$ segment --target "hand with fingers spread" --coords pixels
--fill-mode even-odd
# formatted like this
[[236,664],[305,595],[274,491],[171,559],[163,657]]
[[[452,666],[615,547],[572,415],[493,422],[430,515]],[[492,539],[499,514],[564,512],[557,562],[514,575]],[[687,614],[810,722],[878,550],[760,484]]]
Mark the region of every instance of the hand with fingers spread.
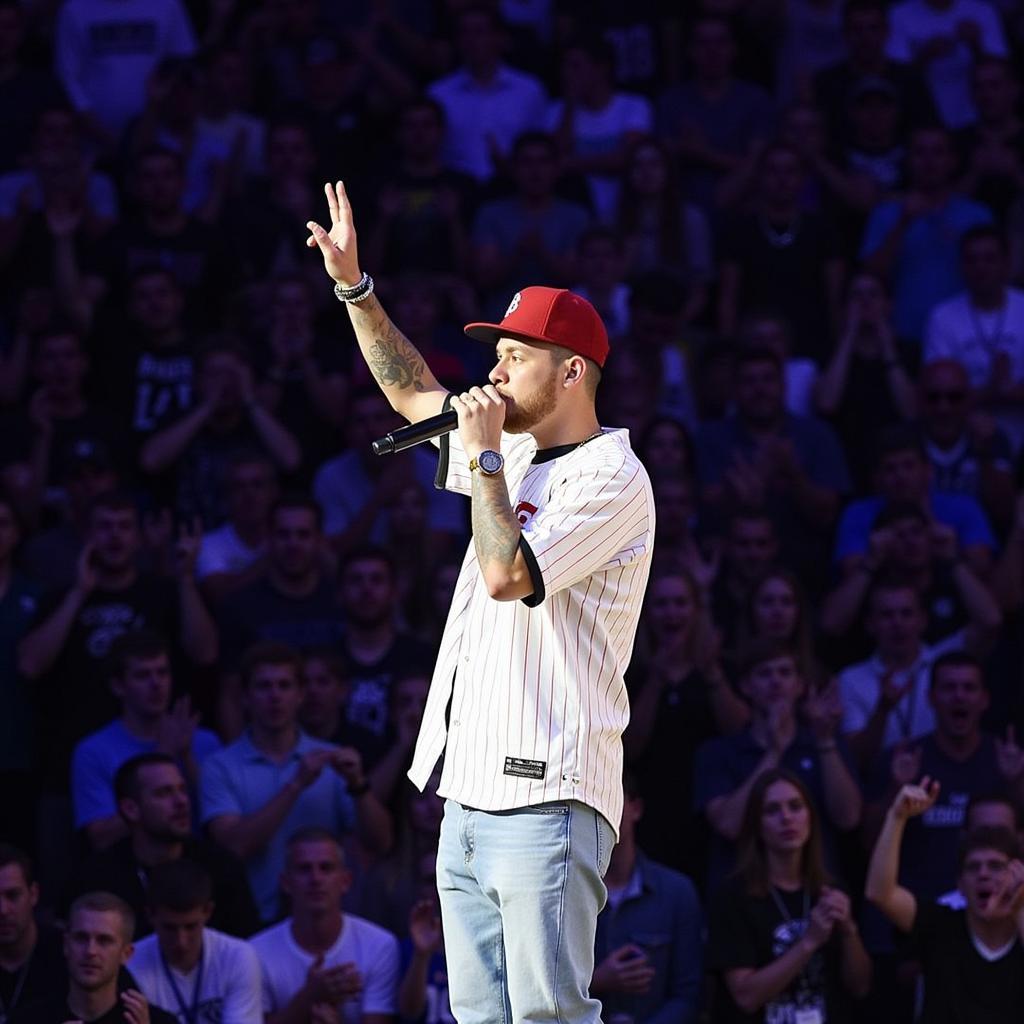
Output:
[[325,268],[332,279],[343,288],[355,287],[362,275],[359,268],[356,236],[351,207],[343,183],[339,180],[333,187],[329,182],[324,185],[331,221],[330,229],[326,230],[313,220],[306,223],[311,235],[306,242],[308,247],[319,247],[324,260]]
[[1004,779],[1010,783],[1015,783],[1024,777],[1024,750],[1016,743],[1015,726],[1011,724],[1007,727],[1004,741],[996,738],[995,742],[998,768]]
[[460,438],[468,457],[472,459],[485,450],[500,450],[501,433],[506,413],[505,401],[492,384],[482,387],[476,387],[451,398],[451,406],[457,413]]
[[891,765],[891,778],[898,786],[902,787],[910,784],[919,777],[921,767],[922,749],[919,745],[912,747],[908,742],[900,742],[894,750]]
[[940,784],[937,780],[933,780],[928,776],[923,776],[917,785],[910,784],[902,786],[889,811],[896,819],[905,821],[923,814],[935,804],[940,792]]

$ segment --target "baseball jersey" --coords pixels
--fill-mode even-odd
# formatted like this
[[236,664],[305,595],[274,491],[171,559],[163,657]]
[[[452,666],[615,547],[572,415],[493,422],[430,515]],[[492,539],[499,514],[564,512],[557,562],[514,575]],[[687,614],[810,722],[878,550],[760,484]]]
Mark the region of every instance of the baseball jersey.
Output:
[[[503,810],[551,801],[576,799],[599,811],[617,831],[622,807],[622,735],[630,716],[623,674],[629,662],[651,562],[655,517],[650,478],[630,447],[627,430],[609,430],[574,448],[538,452],[532,435],[502,435],[509,500],[522,528],[522,549],[534,581],[534,594],[516,602],[490,598],[471,542],[464,558],[442,639],[409,776],[423,790],[443,750],[445,753],[438,795],[481,810]],[[462,494],[471,494],[471,473],[456,430],[441,440],[437,483]]]

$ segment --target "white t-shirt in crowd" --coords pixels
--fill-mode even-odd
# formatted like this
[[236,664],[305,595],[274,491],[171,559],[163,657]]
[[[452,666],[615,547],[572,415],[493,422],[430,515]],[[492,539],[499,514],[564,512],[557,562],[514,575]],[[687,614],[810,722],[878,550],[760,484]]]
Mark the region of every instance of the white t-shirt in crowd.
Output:
[[59,11],[55,37],[55,67],[72,103],[78,111],[91,112],[111,131],[120,134],[145,103],[147,79],[162,58],[171,56],[188,57],[195,53],[196,42],[187,12],[179,0],[68,0]]
[[[625,137],[632,133],[646,134],[652,131],[653,112],[649,101],[643,96],[621,92],[612,95],[607,105],[601,110],[575,109],[572,131],[574,153],[578,156],[597,156],[613,152],[620,146]],[[617,177],[610,174],[589,174],[588,181],[592,200],[598,219],[604,223],[611,223],[615,218],[619,186]],[[548,110],[547,129],[553,133],[560,126],[564,113],[564,101],[555,101]]]
[[[1003,353],[1008,357],[1013,384],[1024,381],[1024,291],[1014,288],[1006,288],[1006,302],[1001,309],[984,311],[974,308],[966,292],[959,294],[937,305],[930,314],[926,330],[922,363],[943,359],[951,359],[961,364],[968,374],[972,388],[981,389],[989,383],[996,354]],[[1015,452],[1024,442],[1024,411],[1007,405],[1005,409],[995,409],[996,418],[1006,433]]]
[[[362,977],[363,987],[360,995],[338,1006],[342,1024],[358,1024],[363,1014],[396,1014],[398,984],[400,980],[398,940],[390,932],[362,918],[346,913],[338,939],[323,955],[323,967],[335,967],[347,963],[354,964]],[[296,944],[289,919],[256,934],[250,941],[262,967],[263,995],[263,1011],[267,1014],[282,1010],[306,982],[307,973],[317,958]]]
[[[200,964],[186,975],[163,963],[156,935],[149,935],[136,943],[128,968],[148,1001],[175,1015],[182,1024],[190,1024],[189,1017],[193,1004],[198,1008],[194,1024],[259,1024],[262,1018],[260,965],[256,955],[247,942],[210,928],[204,928],[200,980]],[[202,986],[196,993],[197,983]]]
[[[894,673],[894,683],[902,685],[913,675],[913,684],[888,716],[882,745],[887,748],[899,742],[917,738],[933,731],[936,726],[935,715],[928,697],[931,666],[941,654],[963,648],[964,634],[960,631],[945,638],[934,645],[922,645],[918,657],[909,668]],[[838,681],[843,711],[841,732],[845,734],[860,731],[866,727],[878,702],[885,667],[877,654],[867,660],[847,667],[838,674]]]
[[947,54],[928,63],[925,70],[936,107],[946,125],[952,129],[960,129],[974,122],[976,115],[971,95],[970,79],[974,61],[971,47],[957,36],[957,26],[963,22],[973,22],[978,28],[981,49],[986,55],[1004,57],[1008,54],[1007,43],[999,17],[992,5],[984,0],[956,0],[945,9],[938,9],[924,0],[907,0],[892,7],[889,15],[890,25],[887,52],[892,59],[910,63],[929,41],[938,38],[953,39],[953,46]]

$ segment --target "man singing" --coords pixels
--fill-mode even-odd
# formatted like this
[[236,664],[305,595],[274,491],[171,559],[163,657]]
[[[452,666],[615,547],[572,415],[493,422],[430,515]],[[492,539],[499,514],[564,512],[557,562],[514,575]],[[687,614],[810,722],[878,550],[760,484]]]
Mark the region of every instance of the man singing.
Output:
[[310,221],[308,246],[319,246],[338,298],[346,303],[363,357],[393,408],[412,423],[453,407],[459,430],[441,439],[438,485],[470,496],[473,536],[455,590],[409,775],[422,790],[443,750],[445,755],[438,793],[446,799],[437,870],[453,1013],[461,1024],[506,1019],[599,1022],[600,1003],[589,996],[596,919],[607,898],[603,881],[622,812],[622,732],[629,719],[623,672],[629,662],[652,554],[654,509],[650,483],[623,430],[602,430],[593,401],[609,348],[606,330],[590,303],[565,290],[530,286],[515,294],[501,324],[470,324],[466,334],[497,347],[489,384],[450,396],[374,298],[372,279],[359,268],[351,208],[341,182],[326,186],[331,232]]

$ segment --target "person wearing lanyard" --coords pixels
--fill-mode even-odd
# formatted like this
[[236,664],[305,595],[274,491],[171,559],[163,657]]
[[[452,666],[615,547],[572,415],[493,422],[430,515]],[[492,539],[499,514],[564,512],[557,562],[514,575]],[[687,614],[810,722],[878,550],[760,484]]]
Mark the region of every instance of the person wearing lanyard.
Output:
[[255,953],[246,942],[205,926],[213,910],[211,878],[205,868],[186,859],[157,866],[149,873],[148,911],[155,933],[139,941],[128,966],[143,993],[151,1002],[172,1012],[180,1024],[254,1024],[262,1019],[260,967]]
[[0,844],[0,1024],[5,1024],[9,1016],[19,1007],[65,986],[67,974],[61,947],[61,939],[58,930],[37,924],[34,913],[39,893],[34,877],[32,861],[24,852],[7,844]]
[[832,1024],[849,1011],[851,1000],[865,997],[871,985],[871,965],[851,914],[849,898],[826,877],[821,848],[820,823],[808,790],[797,776],[781,768],[762,773],[750,791],[739,838],[739,869],[713,899],[709,917],[708,967],[725,982],[720,988],[723,1004],[715,1019],[725,1022],[784,1022],[788,1024]]

